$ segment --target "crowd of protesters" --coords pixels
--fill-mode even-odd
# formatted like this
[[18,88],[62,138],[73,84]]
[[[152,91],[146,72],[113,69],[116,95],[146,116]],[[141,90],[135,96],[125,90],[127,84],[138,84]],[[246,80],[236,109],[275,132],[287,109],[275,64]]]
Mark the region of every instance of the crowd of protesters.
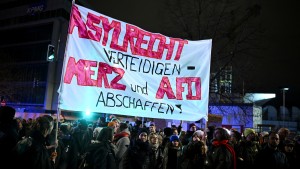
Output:
[[300,159],[300,136],[291,137],[290,131],[286,128],[281,128],[275,131],[265,131],[258,133],[253,128],[247,128],[242,132],[232,129],[210,126],[205,129],[197,127],[193,122],[185,132],[182,127],[182,122],[177,126],[166,127],[158,130],[153,122],[147,127],[138,120],[132,126],[128,121],[123,122],[115,117],[107,121],[101,117],[96,122],[89,124],[86,120],[81,119],[73,123],[64,122],[56,125],[56,120],[47,114],[34,119],[21,119],[15,117],[15,109],[8,106],[0,106],[0,162],[1,168],[21,168],[44,169],[135,169],[244,169],[256,168],[289,169],[296,169],[296,161]]

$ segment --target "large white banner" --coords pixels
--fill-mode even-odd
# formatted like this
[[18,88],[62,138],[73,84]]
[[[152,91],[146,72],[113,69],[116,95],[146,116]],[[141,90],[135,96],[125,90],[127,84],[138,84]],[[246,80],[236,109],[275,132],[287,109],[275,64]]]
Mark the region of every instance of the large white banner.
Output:
[[58,107],[62,110],[81,111],[85,111],[145,117],[191,121],[195,121],[203,118],[207,119],[208,109],[210,64],[211,54],[212,40],[190,41],[182,39],[168,37],[158,33],[152,33],[130,24],[115,19],[96,12],[78,5],[73,5],[69,28],[67,45],[65,53],[64,64],[62,74],[62,79],[59,90],[59,103]]

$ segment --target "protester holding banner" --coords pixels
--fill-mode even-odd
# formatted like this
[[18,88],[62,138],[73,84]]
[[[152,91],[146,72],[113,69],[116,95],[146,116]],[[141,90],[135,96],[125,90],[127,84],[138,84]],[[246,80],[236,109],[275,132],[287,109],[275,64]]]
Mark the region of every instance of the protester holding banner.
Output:
[[162,34],[149,32],[136,26],[104,15],[76,4],[72,5],[66,48],[60,86],[58,91],[59,95],[58,108],[62,110],[75,111],[86,111],[86,107],[92,112],[105,112],[111,114],[115,114],[165,119],[173,119],[191,121],[196,121],[202,118],[207,119],[209,93],[210,69],[212,40],[210,39],[195,41],[177,38],[168,37]]
[[74,157],[72,162],[73,168],[77,168],[81,162],[82,160],[83,155],[86,153],[86,150],[90,143],[93,138],[93,131],[91,131],[88,127],[87,121],[84,119],[79,119],[78,122],[77,126],[73,128],[72,136],[74,140],[75,144],[74,145]]
[[62,123],[59,128],[58,139],[59,146],[60,150],[60,154],[58,154],[58,156],[55,162],[57,167],[57,169],[72,169],[72,161],[74,158],[75,153],[74,151],[75,143],[71,134],[70,127],[71,127],[70,124],[66,123]]
[[[135,26],[104,15],[76,4],[75,0],[72,5],[66,46],[60,84],[58,91],[58,118],[61,110],[70,111],[85,111],[115,113],[120,115],[139,116],[152,118],[196,121],[202,118],[207,118],[209,95],[210,68],[212,43],[211,39],[195,41],[170,37],[157,33],[152,33]],[[52,169],[56,158],[57,147],[56,138],[50,137],[50,140],[46,139],[52,130],[53,122],[45,117],[39,117],[32,133],[17,145],[19,165],[26,164],[27,168],[38,168]],[[131,134],[131,144],[127,150],[121,168],[130,169],[153,169],[151,158],[152,151],[147,138],[149,133],[144,131],[144,127],[139,125],[140,121],[136,121],[136,125]],[[80,119],[77,126],[72,131],[71,135],[73,143],[72,148],[74,157],[70,163],[70,168],[78,168],[87,152],[93,138],[92,130],[88,129],[86,119]],[[165,167],[175,169],[179,167],[182,147],[177,135],[172,135],[171,127],[165,127],[163,146],[170,153],[164,154],[167,160]],[[106,132],[106,137],[96,139],[101,143],[93,146],[105,149],[102,143],[108,144],[112,139],[110,131],[116,132],[120,123],[119,119],[113,118],[100,132],[99,136]],[[29,146],[20,150],[24,143]],[[51,154],[47,153],[48,148],[52,149]],[[176,159],[176,165],[170,163]],[[114,155],[108,147],[107,151]],[[58,126],[54,132],[58,133]],[[181,132],[178,127],[177,134]],[[47,140],[50,144],[44,144]]]

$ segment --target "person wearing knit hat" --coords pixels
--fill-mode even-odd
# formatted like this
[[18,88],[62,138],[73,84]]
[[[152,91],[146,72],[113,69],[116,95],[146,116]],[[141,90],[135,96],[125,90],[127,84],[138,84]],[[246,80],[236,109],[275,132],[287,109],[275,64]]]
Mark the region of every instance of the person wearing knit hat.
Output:
[[253,133],[254,134],[255,134],[255,130],[250,128],[246,128],[244,131],[244,136],[247,137],[248,135]]
[[[176,135],[171,135],[169,139],[169,144],[168,142],[164,148],[163,155],[163,168],[171,169],[175,169],[179,168],[181,164],[181,161],[183,149],[181,142],[179,141],[179,137]],[[178,166],[178,164],[180,164],[179,167]]]
[[176,135],[172,135],[170,138],[170,140],[171,142],[176,141],[180,142],[179,141],[179,137]]
[[204,136],[204,132],[202,130],[198,130],[193,133],[193,137],[197,136],[200,140],[202,140]]
[[204,168],[205,160],[207,149],[207,147],[204,138],[204,133],[202,130],[198,130],[194,132],[192,136],[192,140],[185,146],[182,157],[183,157],[183,164],[189,167],[182,167],[185,168]]
[[262,145],[267,143],[268,135],[269,133],[267,131],[263,131],[259,133],[259,143]]
[[240,163],[239,164],[238,162],[239,166],[238,168],[249,169],[255,168],[254,163],[255,158],[257,154],[261,149],[261,146],[257,140],[256,142],[256,134],[254,129],[250,128],[246,128],[243,133],[245,138],[240,142],[238,154],[239,154],[238,156],[239,162],[242,161],[244,162]]

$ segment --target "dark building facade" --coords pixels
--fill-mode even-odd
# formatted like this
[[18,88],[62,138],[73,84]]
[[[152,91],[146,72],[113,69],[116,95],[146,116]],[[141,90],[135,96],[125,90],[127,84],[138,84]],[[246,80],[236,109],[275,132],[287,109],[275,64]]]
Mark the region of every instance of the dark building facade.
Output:
[[[0,72],[0,97],[5,100],[6,104],[25,109],[25,111],[42,112],[49,110],[56,110],[57,106],[57,90],[59,85],[61,69],[63,61],[64,52],[67,36],[68,24],[70,15],[71,1],[65,0],[2,0],[0,3],[0,60],[1,67]],[[47,55],[48,45],[53,45],[55,49],[55,59],[51,62],[47,61]]]

